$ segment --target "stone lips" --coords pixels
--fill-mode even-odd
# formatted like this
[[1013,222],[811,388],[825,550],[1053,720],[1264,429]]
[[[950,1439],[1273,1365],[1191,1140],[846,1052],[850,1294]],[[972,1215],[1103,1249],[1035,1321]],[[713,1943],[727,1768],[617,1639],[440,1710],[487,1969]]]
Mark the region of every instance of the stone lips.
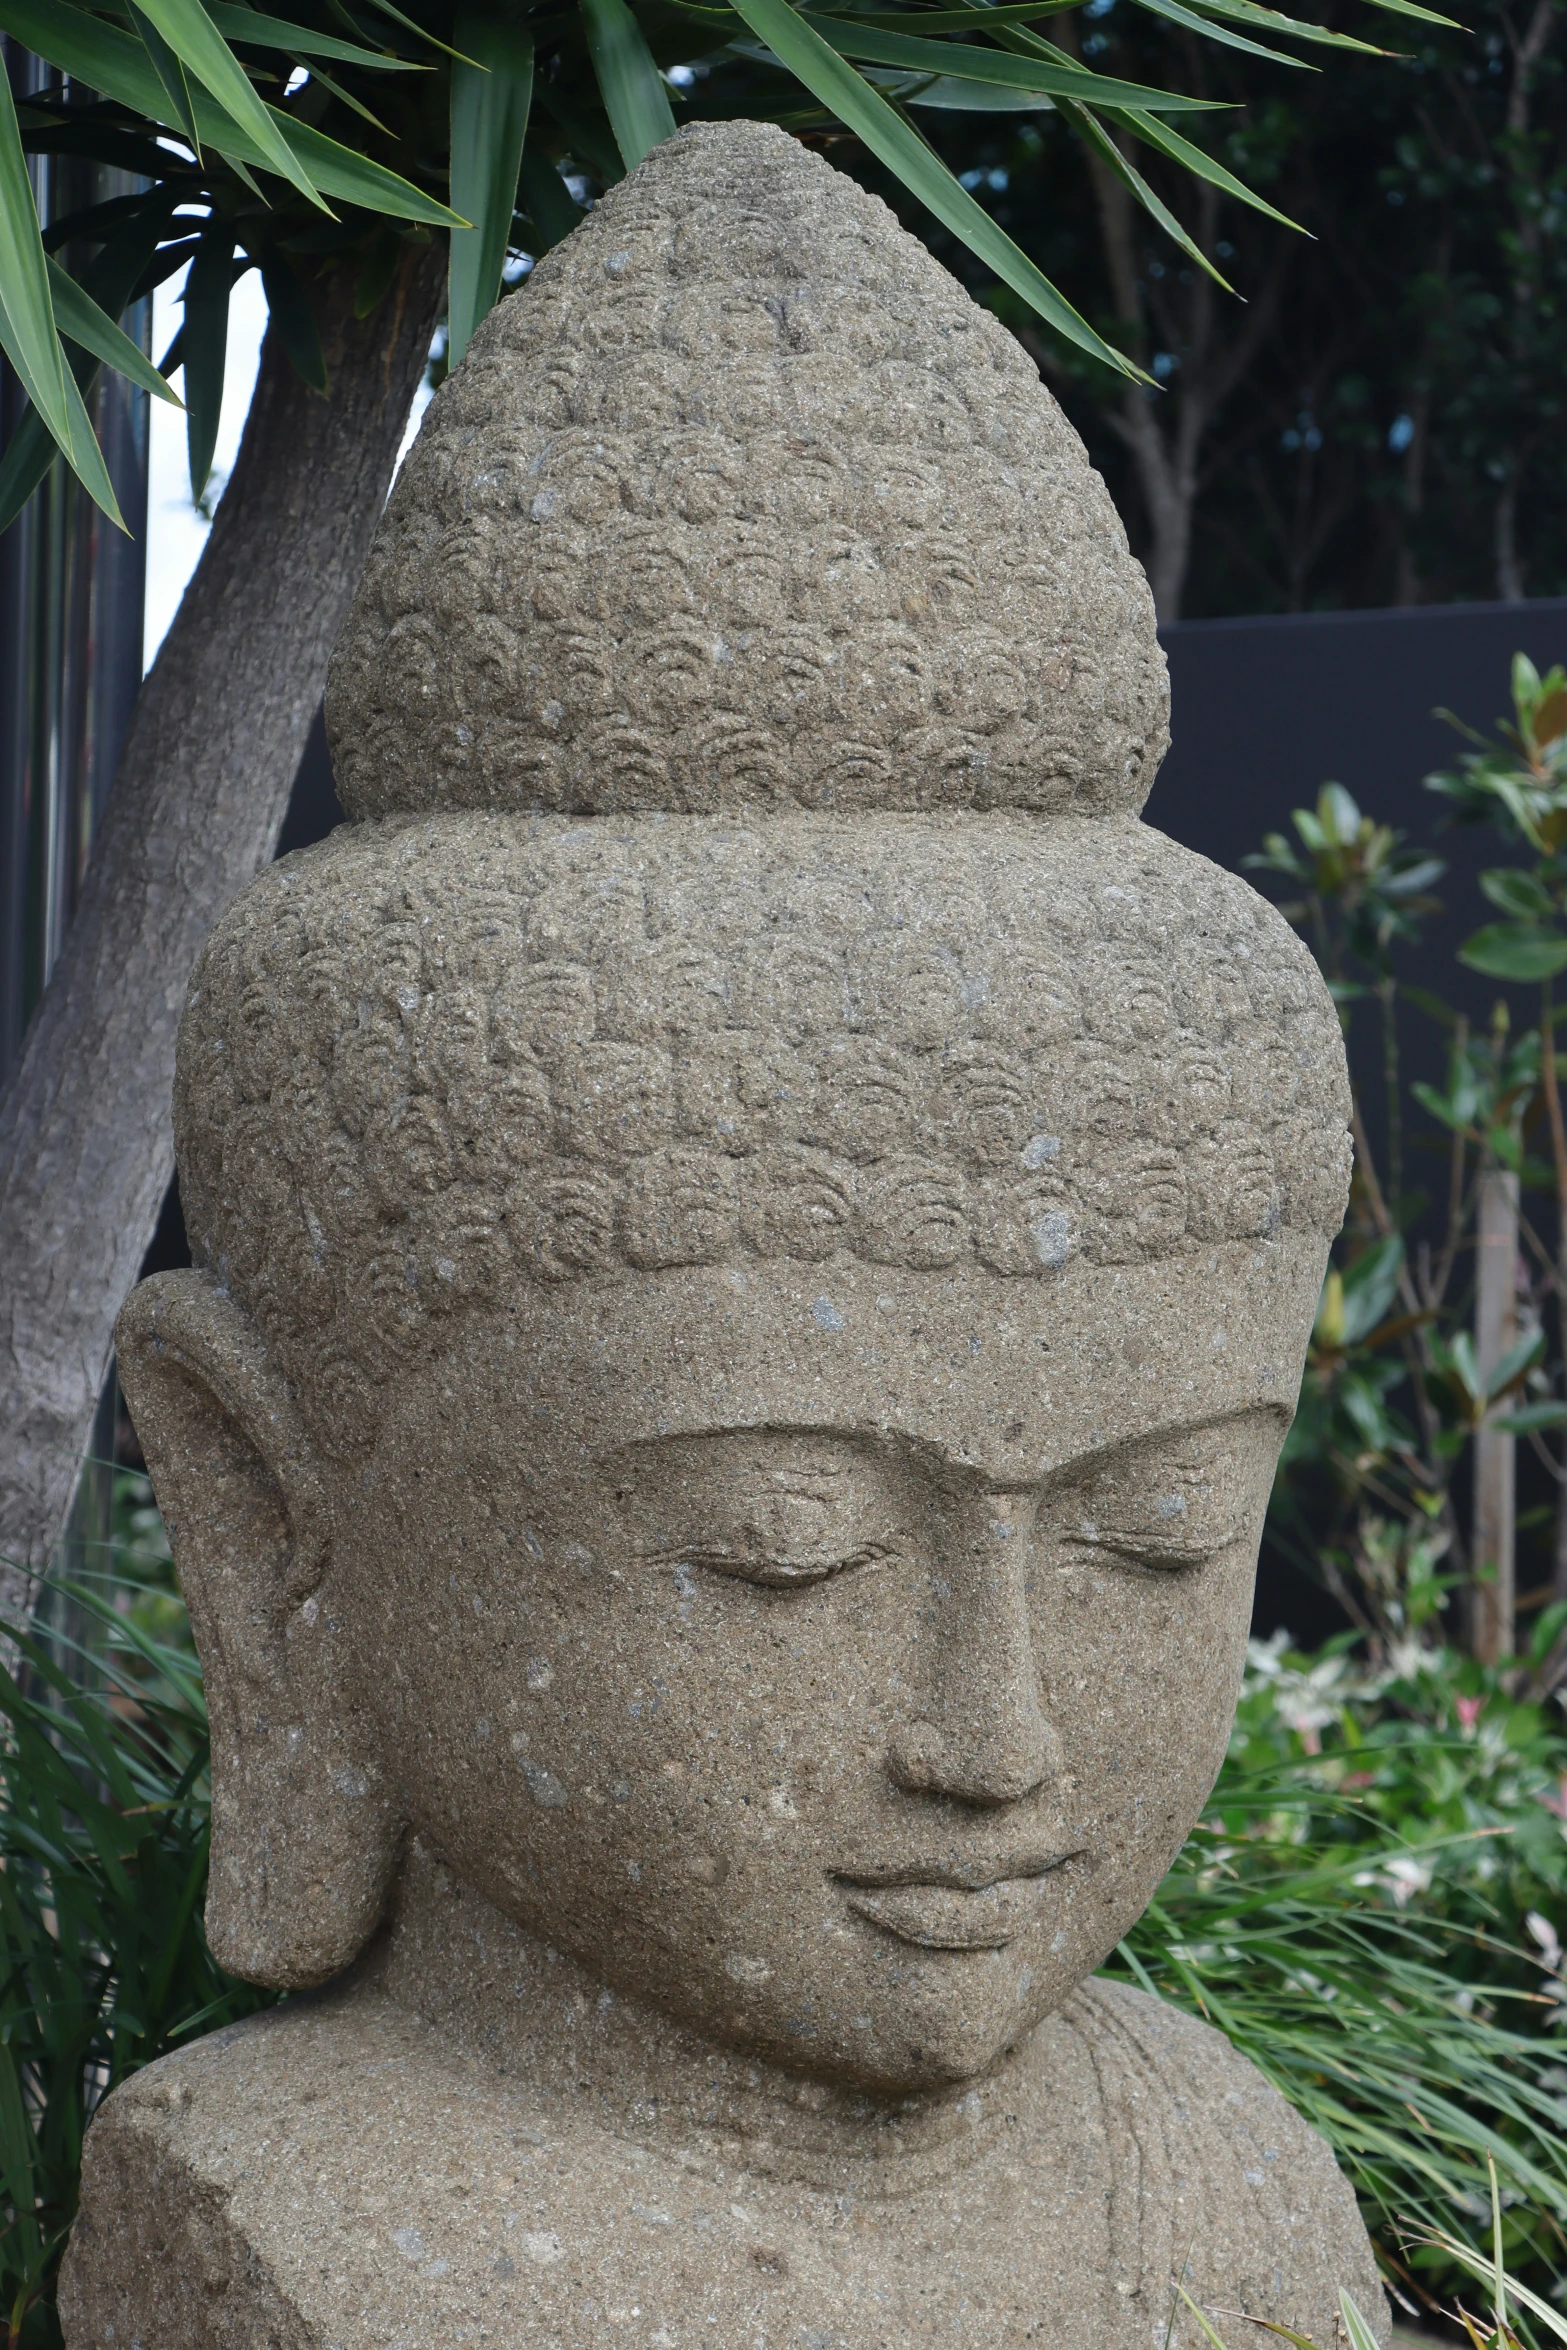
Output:
[[792,817],[748,826],[641,818],[583,825],[470,816],[346,829],[264,874],[220,922],[197,967],[180,1040],[176,1125],[185,1206],[196,1253],[257,1316],[346,1447],[372,1434],[378,1382],[440,1337],[451,1314],[516,1286],[686,1265],[835,1255],[932,1271],[975,1256],[1003,1278],[1057,1280],[1072,1261],[1135,1263],[1293,1227],[1331,1236],[1342,1217],[1348,1170],[1347,1091],[1336,1015],[1304,946],[1248,887],[1134,822]]
[[462,807],[598,814],[639,810],[1012,808],[1097,813],[1140,809],[1167,742],[1167,681],[1147,587],[1104,486],[1024,351],[875,199],[778,129],[746,123],[693,126],[653,152],[480,328],[462,365],[435,398],[393,493],[331,671],[326,712],[339,791],[352,817]]

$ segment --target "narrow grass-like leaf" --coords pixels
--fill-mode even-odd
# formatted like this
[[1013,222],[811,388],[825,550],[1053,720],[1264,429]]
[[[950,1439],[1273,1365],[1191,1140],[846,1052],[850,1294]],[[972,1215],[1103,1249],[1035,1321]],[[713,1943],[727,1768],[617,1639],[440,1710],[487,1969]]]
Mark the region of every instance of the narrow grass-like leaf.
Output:
[[[309,125],[281,115],[277,118],[285,137],[323,193],[336,196],[358,206],[412,222],[452,229],[468,224],[447,205],[423,193],[399,175],[331,139]],[[264,158],[248,154],[246,159],[264,163]]]
[[220,31],[231,41],[279,49],[290,56],[323,57],[358,66],[363,70],[393,72],[424,72],[432,70],[429,66],[387,54],[236,5],[230,0],[206,0],[207,11]]
[[200,83],[223,113],[244,132],[264,165],[292,183],[311,202],[326,210],[324,200],[283,134],[276,112],[259,99],[246,73],[199,0],[140,0],[141,12],[151,20],[193,78]]
[[737,0],[738,12],[787,69],[862,140],[907,188],[1065,339],[1119,372],[1137,375],[1139,371],[1096,334],[903,120],[786,0]]
[[519,192],[537,236],[539,251],[549,250],[580,223],[584,216],[554,164],[536,145],[525,148],[521,163]]
[[609,120],[627,171],[634,169],[653,146],[674,133],[675,123],[668,93],[637,19],[624,0],[580,0],[589,53]]
[[1316,44],[1373,56],[1386,56],[1387,52],[1371,44],[1304,20],[1297,20],[1260,4],[1260,0],[1193,0],[1193,6],[1206,17],[1217,16],[1236,22],[1249,24],[1278,36],[1287,36]]
[[315,315],[303,286],[285,256],[272,251],[261,263],[261,273],[269,311],[269,323],[276,327],[285,352],[297,375],[311,388],[324,394],[328,387],[328,373]]
[[221,416],[225,372],[229,306],[233,275],[231,231],[215,224],[202,238],[190,267],[184,294],[183,362],[186,401],[189,472],[192,499],[200,501],[209,478]]
[[178,407],[181,402],[141,350],[74,279],[51,258],[48,265],[54,311],[60,334],[86,350],[153,396]]
[[1142,109],[1105,109],[1111,119],[1122,123],[1133,135],[1243,203],[1301,234],[1310,234],[1252,190],[1201,149]]
[[998,24],[1035,21],[1056,15],[1081,5],[1083,0],[1023,0],[1023,4],[890,12],[837,10],[819,5],[811,12],[818,18],[850,13],[856,25],[880,30],[916,32],[926,36],[951,33],[982,32]]
[[[118,227],[89,266],[81,287],[60,273],[55,297],[57,313],[66,320],[77,298],[106,325],[135,299],[149,252],[155,248],[167,222],[173,199],[141,196],[129,217],[117,213]],[[9,438],[0,465],[0,531],[8,527],[45,474],[57,446],[37,410],[29,404]],[[77,390],[86,394],[99,364],[83,335],[76,343],[68,364]],[[123,338],[126,353],[134,353],[138,369],[147,364],[134,344]],[[173,398],[160,373],[161,397]],[[50,283],[56,288],[56,265],[50,260]]]
[[[422,41],[452,57],[458,57],[462,54],[395,6],[392,0],[366,0],[366,4]],[[478,61],[466,57],[462,62],[473,63]],[[351,23],[353,19],[347,18],[345,10],[345,20]]]
[[199,153],[199,132],[195,121],[192,97],[184,65],[178,54],[166,40],[155,22],[138,8],[135,0],[126,0],[127,15],[145,50],[167,98],[175,127],[182,131]]
[[1259,58],[1304,70],[1317,70],[1307,66],[1306,61],[1280,50],[1268,48],[1205,18],[1180,5],[1178,0],[1135,0],[1135,4],[1148,11],[1216,43]]
[[358,116],[380,135],[390,137],[394,135],[368,105],[349,90],[318,63],[312,62],[305,69],[310,79]]
[[460,364],[473,331],[498,299],[515,207],[533,86],[534,48],[531,32],[463,7],[453,20],[456,39],[481,62],[453,64],[450,87],[450,193],[454,207],[474,225],[451,233],[449,257],[449,365]]
[[66,385],[67,372],[56,329],[39,220],[26,165],[8,76],[0,71],[0,341],[28,395],[58,443],[68,449],[71,435]]
[[1059,106],[1064,117],[1172,240],[1227,293],[1235,291],[1186,230],[1127,159],[1091,112],[1073,101],[1064,100]]
[[[154,121],[164,121],[169,110],[161,85],[139,41],[62,0],[0,0],[0,28],[71,76]],[[443,227],[464,225],[451,209],[393,172],[275,109],[264,110],[320,193],[406,220]],[[270,156],[201,88],[191,92],[201,140],[230,159],[272,170]]]
[[905,35],[861,30],[859,20],[801,14],[799,19],[842,56],[907,70],[1004,85],[1033,93],[1074,97],[1095,107],[1136,107],[1146,111],[1203,112],[1215,110],[1221,103],[1166,92],[1102,76],[1075,65],[1063,52],[1053,50],[1049,58],[1039,58],[1039,48],[1051,48],[1048,43],[1031,43],[1027,58],[1011,57],[964,43],[931,41]]
[[1460,20],[1454,20],[1414,4],[1414,0],[1366,0],[1366,4],[1388,13],[1455,30],[1466,30]]

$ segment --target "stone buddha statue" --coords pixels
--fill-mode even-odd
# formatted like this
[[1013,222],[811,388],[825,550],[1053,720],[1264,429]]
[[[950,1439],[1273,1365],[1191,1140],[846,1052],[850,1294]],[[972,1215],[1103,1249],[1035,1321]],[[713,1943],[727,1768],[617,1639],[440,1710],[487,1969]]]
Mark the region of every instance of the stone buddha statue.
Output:
[[1025,355],[875,200],[774,127],[690,128],[653,153],[492,316],[423,422],[334,662],[328,721],[348,825],[263,875],[218,924],[194,976],[181,1035],[176,1135],[196,1269],[145,1282],[123,1313],[119,1356],[196,1629],[213,1725],[212,1949],[238,1975],[300,1995],[156,2064],[113,2093],[93,2125],[62,2302],[70,2350],[429,2350],[429,2345],[1173,2350],[1197,2339],[1171,2288],[1334,2341],[1338,2287],[1378,2307],[1368,2239],[1326,2147],[1218,2033],[1095,1971],[1145,1907],[1213,1786],[1239,1686],[1262,1517],[1347,1179],[1346,1073],[1335,1012],[1303,947],[1251,890],[1138,821],[1165,739],[1166,687],[1149,598],[1103,486]]

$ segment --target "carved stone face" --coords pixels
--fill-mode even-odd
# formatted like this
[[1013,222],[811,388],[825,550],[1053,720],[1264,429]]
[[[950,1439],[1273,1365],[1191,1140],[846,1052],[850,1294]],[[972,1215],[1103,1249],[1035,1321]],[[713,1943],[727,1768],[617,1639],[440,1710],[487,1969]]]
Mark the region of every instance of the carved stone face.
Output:
[[295,1650],[326,1642],[333,1713],[359,1722],[359,1770],[463,1879],[534,1933],[584,1959],[612,1988],[657,2000],[712,2039],[886,2091],[954,2081],[983,2070],[1101,1960],[1143,1908],[1205,1799],[1222,1754],[1244,1651],[1260,1525],[1318,1276],[1315,1245],[1288,1237],[1161,1268],[1077,1269],[1053,1289],[847,1265],[622,1280],[594,1296],[529,1293],[499,1323],[479,1317],[447,1363],[395,1391],[372,1461],[339,1489],[328,1572],[290,1630]]
[[1221,1759],[1243,1657],[1260,1525],[1291,1398],[1288,1369],[1316,1296],[1315,1251],[1275,1242],[1170,1271],[1097,1273],[1021,1301],[998,1281],[837,1266],[821,1280],[689,1276],[622,1286],[593,1313],[529,1303],[502,1335],[479,1329],[435,1392],[408,1396],[379,1448],[343,1588],[387,1766],[416,1825],[488,1899],[622,1988],[670,2006],[709,2036],[886,2088],[955,2080],[985,2068],[1099,1962],[1142,1910],[1201,1807]]

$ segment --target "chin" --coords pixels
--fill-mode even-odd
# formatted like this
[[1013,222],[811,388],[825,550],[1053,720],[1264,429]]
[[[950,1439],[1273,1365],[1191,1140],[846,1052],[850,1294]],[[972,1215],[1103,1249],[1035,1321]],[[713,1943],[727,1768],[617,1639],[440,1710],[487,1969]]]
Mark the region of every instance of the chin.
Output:
[[765,2052],[787,2068],[851,2080],[877,2097],[898,2098],[951,2089],[986,2076],[1034,2028],[1049,2005],[1018,1954],[1008,1951],[922,1953],[899,1984],[870,1993],[861,2019],[835,2018],[808,2042],[795,2037]]

